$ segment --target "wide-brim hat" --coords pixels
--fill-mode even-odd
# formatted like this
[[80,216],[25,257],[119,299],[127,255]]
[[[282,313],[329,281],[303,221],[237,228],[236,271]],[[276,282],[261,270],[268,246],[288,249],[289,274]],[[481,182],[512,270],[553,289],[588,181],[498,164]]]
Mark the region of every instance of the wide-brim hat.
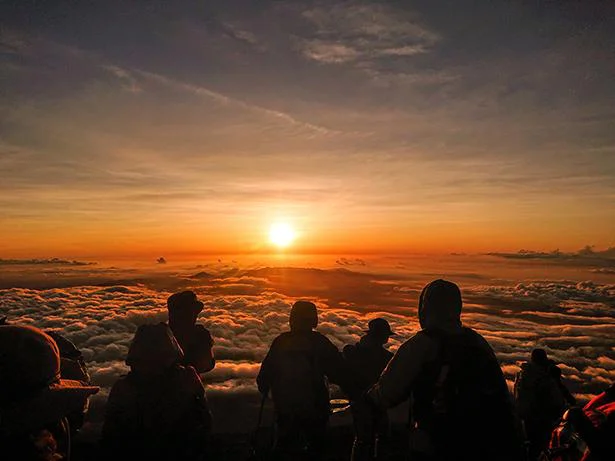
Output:
[[382,318],[376,318],[371,320],[368,324],[368,330],[363,331],[367,334],[384,337],[393,337],[398,335],[394,332],[393,332],[388,321]]
[[167,302],[167,307],[169,311],[181,310],[188,309],[198,312],[202,311],[204,307],[204,303],[198,300],[196,294],[191,290],[175,293],[168,297]]
[[88,397],[99,391],[98,387],[85,385],[79,381],[61,379],[60,356],[58,347],[54,339],[40,330],[31,326],[3,325],[0,329],[0,429],[4,432],[20,432],[39,428],[49,423],[53,423],[76,411],[83,411]]
[[99,391],[99,387],[83,385],[80,381],[59,379],[60,380],[39,391],[26,399],[15,402],[2,408],[2,418],[0,424],[4,432],[21,433],[42,427],[47,424],[56,422],[70,414],[83,411],[88,398]]

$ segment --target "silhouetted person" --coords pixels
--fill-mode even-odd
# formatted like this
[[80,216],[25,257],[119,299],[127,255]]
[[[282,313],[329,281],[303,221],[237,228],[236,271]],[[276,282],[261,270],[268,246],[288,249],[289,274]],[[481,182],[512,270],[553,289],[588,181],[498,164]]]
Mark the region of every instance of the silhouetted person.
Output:
[[[368,330],[357,344],[344,346],[343,355],[354,383],[354,387],[362,394],[374,385],[393,356],[384,346],[394,334],[388,322],[382,318],[375,318],[368,323]],[[386,410],[370,411],[363,401],[353,401],[351,407],[353,417],[355,436],[351,459],[357,461],[381,458],[388,433],[389,422]]]
[[515,400],[518,413],[523,422],[526,436],[529,443],[529,453],[530,459],[537,459],[541,452],[547,448],[552,432],[564,412],[566,401],[565,393],[569,394],[568,399],[573,402],[574,398],[570,394],[561,381],[561,372],[553,361],[549,360],[544,349],[533,349],[530,361],[523,363],[515,381]]
[[199,460],[204,457],[211,426],[211,419],[203,385],[194,368],[181,365],[184,359],[183,353],[167,324],[161,323],[156,325],[143,325],[139,327],[129,349],[126,362],[130,367],[130,372],[115,383],[109,395],[103,429],[103,443],[108,459],[135,460]]
[[214,343],[210,332],[202,325],[196,323],[198,315],[203,309],[203,303],[198,300],[195,293],[191,291],[183,291],[172,295],[167,299],[167,304],[169,316],[169,325],[176,339],[184,352],[184,364],[193,366],[199,374],[212,370],[215,365],[215,361],[212,348]]
[[[78,381],[87,386],[91,385],[91,379],[85,361],[81,352],[71,341],[56,331],[44,331],[44,333],[50,336],[55,342],[58,348],[60,356],[60,376],[62,379]],[[75,432],[80,429],[83,424],[86,411],[86,405],[82,409],[68,416],[71,431]],[[0,326],[10,324],[5,316],[0,319]]]
[[425,287],[420,296],[418,314],[421,330],[400,347],[374,387],[368,393],[368,399],[379,408],[390,408],[410,398],[412,403],[410,446],[412,460],[428,460],[449,461],[456,460],[491,461],[516,459],[520,454],[520,446],[515,435],[515,427],[510,397],[503,374],[493,351],[485,339],[472,329],[462,326],[460,316],[462,308],[461,293],[456,284],[442,280],[435,280]]
[[312,302],[298,301],[292,307],[290,315],[290,331],[283,333],[274,339],[267,355],[263,361],[257,378],[258,390],[264,395],[271,394],[275,410],[277,432],[274,452],[277,459],[322,459],[326,433],[326,428],[330,412],[329,392],[327,381],[341,385],[346,379],[343,359],[337,348],[323,335],[315,331],[318,321],[316,306]]
[[0,329],[0,458],[9,461],[50,460],[70,460],[70,425],[66,416],[82,411],[90,395],[99,391],[98,387],[84,385],[80,382],[60,378],[60,356],[58,346],[52,337],[33,327],[10,325],[2,325]]

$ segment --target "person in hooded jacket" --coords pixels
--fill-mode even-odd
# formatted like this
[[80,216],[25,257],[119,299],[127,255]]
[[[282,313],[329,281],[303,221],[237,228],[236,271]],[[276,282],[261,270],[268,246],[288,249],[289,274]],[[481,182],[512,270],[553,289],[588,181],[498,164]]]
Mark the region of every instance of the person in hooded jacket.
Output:
[[304,459],[321,460],[324,452],[326,432],[330,411],[328,382],[344,386],[347,381],[347,375],[344,371],[345,365],[341,355],[336,347],[328,338],[314,330],[318,323],[317,309],[313,303],[306,301],[297,301],[291,308],[289,323],[290,331],[283,333],[275,338],[261,366],[257,379],[258,390],[266,397],[270,391],[274,406],[276,422],[276,437],[274,452],[276,459]]
[[[343,350],[343,355],[357,391],[363,393],[376,383],[381,374],[393,356],[391,352],[384,347],[388,342],[390,337],[395,335],[387,321],[382,318],[374,318],[368,324],[368,329],[358,343],[351,345],[346,345]],[[387,411],[369,411],[361,399],[351,404],[355,434],[351,459],[357,461],[382,458],[388,432],[389,424]]]
[[456,284],[444,280],[434,280],[423,289],[419,301],[419,319],[421,330],[401,346],[377,382],[368,392],[367,399],[377,408],[390,408],[410,398],[411,403],[410,440],[411,460],[447,461],[471,459],[475,461],[494,461],[519,459],[522,453],[509,392],[496,356],[487,342],[479,333],[462,325],[461,318],[462,303],[461,292]]
[[128,460],[204,460],[211,427],[211,419],[203,385],[194,368],[182,365],[184,358],[183,352],[167,325],[161,323],[154,325],[143,325],[139,327],[130,346],[126,361],[131,370],[126,376],[119,379],[112,388],[108,399],[102,437],[103,446],[109,459]]

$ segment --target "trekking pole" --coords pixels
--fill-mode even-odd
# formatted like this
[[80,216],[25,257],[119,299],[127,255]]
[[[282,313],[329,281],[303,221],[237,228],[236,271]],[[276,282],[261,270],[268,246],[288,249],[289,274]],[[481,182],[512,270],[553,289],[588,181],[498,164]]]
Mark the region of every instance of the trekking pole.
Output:
[[256,426],[252,434],[250,442],[251,446],[251,453],[248,459],[258,459],[258,455],[257,444],[258,433],[261,427],[264,409],[265,404],[267,399],[267,394],[263,394],[261,400],[260,405],[257,422]]
[[265,403],[267,399],[267,394],[263,394],[261,400],[258,417],[257,424],[255,431],[255,434],[260,429],[262,422],[262,420],[264,408]]

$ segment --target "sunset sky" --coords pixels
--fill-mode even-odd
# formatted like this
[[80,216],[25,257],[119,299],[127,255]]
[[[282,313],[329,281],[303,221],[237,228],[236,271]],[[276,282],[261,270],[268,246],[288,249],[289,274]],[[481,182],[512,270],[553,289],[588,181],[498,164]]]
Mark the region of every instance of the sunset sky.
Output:
[[422,0],[402,2],[318,1],[106,1],[94,2],[4,1],[0,7],[0,257],[96,256],[126,254],[248,253],[269,251],[268,232],[273,223],[288,223],[298,235],[288,251],[341,253],[551,250],[557,247],[571,252],[588,244],[601,248],[615,246],[615,1],[512,1]]

